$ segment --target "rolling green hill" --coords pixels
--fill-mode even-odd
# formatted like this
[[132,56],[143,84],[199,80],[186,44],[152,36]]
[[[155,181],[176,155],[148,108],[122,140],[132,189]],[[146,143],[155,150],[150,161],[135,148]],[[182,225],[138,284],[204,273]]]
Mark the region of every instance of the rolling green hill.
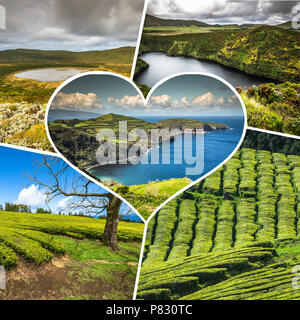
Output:
[[[300,156],[246,148],[242,148],[225,165],[205,179],[165,205],[149,223],[145,247],[138,297],[144,299],[163,298],[179,299],[268,299],[266,298],[279,299],[300,298],[300,292],[291,288],[292,274],[292,267],[300,263]],[[251,279],[251,284],[247,283]]]
[[189,20],[169,19],[163,19],[156,17],[152,15],[146,14],[144,25],[144,27],[157,27],[166,26],[185,27],[195,26],[200,27],[208,27],[209,25],[203,22],[198,21],[194,20]]

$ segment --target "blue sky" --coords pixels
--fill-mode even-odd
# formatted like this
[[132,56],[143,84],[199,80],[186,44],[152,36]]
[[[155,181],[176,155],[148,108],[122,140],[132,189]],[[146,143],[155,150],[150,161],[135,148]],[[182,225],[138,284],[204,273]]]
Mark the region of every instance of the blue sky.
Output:
[[168,80],[156,88],[146,106],[136,89],[127,81],[116,76],[106,75],[88,75],[80,77],[67,84],[56,96],[53,101],[51,107],[52,114],[57,109],[64,109],[74,111],[82,111],[95,112],[99,114],[115,113],[132,116],[155,116],[159,115],[178,116],[204,116],[243,115],[243,111],[239,100],[232,90],[219,80],[203,75],[190,75],[182,75]]
[[[39,180],[47,181],[47,173],[42,170],[36,171],[36,163],[42,160],[42,155],[38,153],[30,152],[2,146],[0,146],[0,204],[5,205],[5,202],[17,203],[17,199],[22,200],[21,203],[31,205],[33,213],[37,207],[42,207],[46,209],[44,198],[43,190],[37,186],[34,182],[27,177],[26,174],[34,176],[36,172]],[[63,205],[67,198],[63,196],[59,196],[49,204],[53,212],[57,212],[62,208],[58,205]],[[71,168],[70,168],[70,175],[77,177],[81,175]],[[93,184],[96,189],[103,193],[108,192],[103,189]],[[123,204],[124,213],[126,211],[127,205]]]

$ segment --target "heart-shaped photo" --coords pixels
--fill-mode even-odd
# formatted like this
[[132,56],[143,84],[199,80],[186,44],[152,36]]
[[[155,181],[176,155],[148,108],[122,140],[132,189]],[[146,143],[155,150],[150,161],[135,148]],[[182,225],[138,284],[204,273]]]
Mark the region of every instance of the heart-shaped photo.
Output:
[[145,219],[168,199],[189,187],[219,168],[238,148],[244,137],[246,125],[246,112],[242,101],[235,89],[221,78],[212,75],[195,73],[177,74],[161,81],[151,89],[146,99],[136,85],[125,77],[111,73],[99,72],[91,72],[78,75],[66,81],[55,91],[48,104],[46,121],[49,138],[55,149],[73,166],[92,177],[133,205]]

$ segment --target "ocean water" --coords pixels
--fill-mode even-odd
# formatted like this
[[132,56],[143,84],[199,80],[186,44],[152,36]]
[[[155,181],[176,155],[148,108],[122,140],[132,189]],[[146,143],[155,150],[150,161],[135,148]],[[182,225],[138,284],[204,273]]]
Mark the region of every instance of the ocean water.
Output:
[[[117,181],[125,185],[134,185],[145,184],[154,181],[158,181],[167,180],[173,178],[180,178],[187,177],[193,180],[196,180],[213,169],[227,158],[236,147],[239,142],[243,132],[244,122],[244,117],[240,116],[220,116],[216,117],[185,117],[201,121],[212,121],[226,124],[231,128],[228,130],[213,131],[204,135],[204,153],[203,170],[200,174],[192,175],[186,174],[186,169],[195,167],[195,164],[189,165],[186,163],[196,155],[196,150],[202,150],[201,141],[197,140],[196,134],[192,136],[191,144],[187,145],[183,145],[183,151],[191,156],[186,157],[182,157],[185,161],[181,164],[174,164],[174,158],[178,157],[178,153],[174,152],[174,142],[170,142],[170,153],[171,159],[170,164],[163,164],[161,160],[159,164],[151,164],[150,162],[152,153],[156,151],[150,150],[147,155],[142,156],[148,158],[149,165],[140,163],[136,165],[126,164],[128,165],[110,165],[100,166],[90,169],[89,173],[107,182],[112,180]],[[141,119],[154,122],[161,121],[169,117],[138,117]],[[163,148],[161,145],[159,148],[160,159],[162,159],[162,152]],[[183,139],[180,135],[179,139]]]

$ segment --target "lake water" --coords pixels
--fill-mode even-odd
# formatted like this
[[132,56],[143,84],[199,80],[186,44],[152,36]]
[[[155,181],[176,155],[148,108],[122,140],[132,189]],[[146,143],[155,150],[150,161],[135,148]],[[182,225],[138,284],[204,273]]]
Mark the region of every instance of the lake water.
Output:
[[41,69],[26,71],[19,73],[15,74],[15,77],[23,79],[28,79],[35,80],[43,82],[50,82],[63,81],[77,74],[88,71],[88,70],[79,69],[71,68],[48,68],[46,69]]
[[217,75],[226,80],[235,87],[240,86],[245,89],[253,85],[259,85],[268,82],[275,82],[269,79],[250,75],[240,71],[230,68],[221,65],[213,62],[200,61],[194,58],[178,57],[167,56],[165,53],[155,52],[140,54],[140,58],[149,63],[149,67],[140,74],[136,79],[138,83],[147,85],[152,88],[156,83],[166,77],[179,72],[205,72]]
[[[204,168],[203,172],[197,175],[186,175],[186,168],[195,166],[188,166],[185,162],[181,164],[174,164],[174,142],[170,144],[171,156],[171,164],[157,164],[117,165],[98,166],[89,170],[90,174],[108,182],[112,180],[117,181],[125,185],[145,184],[151,181],[158,181],[167,180],[173,178],[182,178],[188,176],[191,180],[196,180],[214,168],[228,157],[235,148],[241,137],[244,124],[244,117],[219,116],[214,118],[208,117],[190,117],[188,118],[203,121],[212,121],[227,124],[232,129],[211,132],[204,135]],[[196,135],[192,135],[192,145],[184,148],[191,156],[195,154],[195,149],[201,147],[196,145]],[[141,119],[156,122],[169,118],[167,117],[138,117]],[[145,157],[150,161],[153,149]],[[162,157],[162,147],[159,148],[160,157]]]

